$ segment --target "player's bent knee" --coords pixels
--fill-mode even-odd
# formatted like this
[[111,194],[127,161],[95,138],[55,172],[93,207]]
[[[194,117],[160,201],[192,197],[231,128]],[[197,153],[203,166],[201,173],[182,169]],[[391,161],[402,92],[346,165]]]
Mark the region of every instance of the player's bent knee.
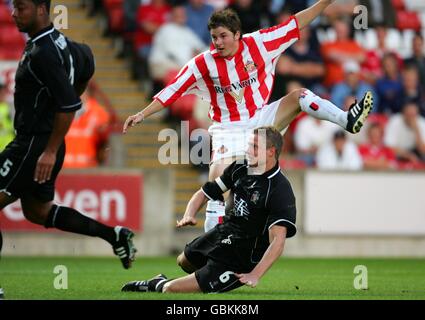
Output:
[[177,258],[177,263],[181,268],[183,271],[189,274],[194,272],[196,269],[187,259],[184,254],[185,253],[181,253]]
[[300,97],[304,90],[306,90],[305,88],[301,88],[299,89],[295,89],[290,92],[290,94],[294,100],[298,101]]
[[21,201],[22,203],[22,210],[24,215],[27,220],[33,223],[37,224],[44,225],[48,215],[48,211],[43,207],[33,206],[35,205],[24,204],[26,203]]

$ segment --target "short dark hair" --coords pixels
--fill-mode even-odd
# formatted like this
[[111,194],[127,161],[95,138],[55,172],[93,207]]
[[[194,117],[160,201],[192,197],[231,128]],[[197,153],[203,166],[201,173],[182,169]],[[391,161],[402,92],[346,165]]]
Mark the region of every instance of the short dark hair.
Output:
[[223,9],[225,10],[220,10],[213,13],[209,19],[208,24],[208,30],[214,29],[220,27],[224,27],[230,30],[234,35],[238,30],[242,36],[242,29],[241,22],[237,14],[234,10],[230,9]]
[[260,134],[265,131],[266,135],[266,148],[268,149],[272,147],[274,147],[276,151],[275,156],[276,160],[278,160],[282,149],[283,143],[282,135],[281,134],[278,129],[272,126],[262,126],[264,127],[259,127],[255,129],[254,129],[253,133],[256,135]]
[[30,0],[36,5],[38,5],[45,4],[47,12],[49,15],[51,4],[51,0]]

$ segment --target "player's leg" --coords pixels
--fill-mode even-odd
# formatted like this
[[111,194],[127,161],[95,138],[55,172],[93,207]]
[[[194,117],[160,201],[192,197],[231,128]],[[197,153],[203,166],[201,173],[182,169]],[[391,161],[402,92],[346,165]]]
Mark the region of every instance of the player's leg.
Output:
[[[206,212],[204,226],[204,231],[207,232],[213,228],[218,224],[221,223],[223,218],[225,214],[225,202],[209,200],[206,206]],[[223,174],[224,169],[232,163],[232,158],[225,158],[214,161],[210,164],[209,173],[209,181],[213,181],[219,177]],[[227,194],[224,195],[226,198]]]
[[189,274],[194,272],[197,268],[187,259],[183,251],[177,258],[177,263],[182,269],[184,271]]
[[203,267],[207,264],[208,260],[208,256],[211,251],[215,249],[215,244],[221,239],[221,235],[219,233],[216,229],[213,229],[199,236],[193,240],[187,243],[183,251],[177,258],[177,263],[182,269],[184,271],[189,274]]
[[[5,190],[1,190],[0,193],[0,210],[2,210],[4,208],[8,205],[16,201],[17,199],[18,198],[14,197],[11,195]],[[0,258],[1,260],[1,256],[3,241],[3,236],[2,238],[1,228],[0,230]],[[0,283],[0,300],[4,299],[4,291]],[[7,182],[5,181],[1,181],[2,184],[4,184]]]
[[[1,251],[3,243],[3,241],[1,231],[0,232],[0,260],[1,258]],[[4,291],[0,283],[0,300],[3,299],[4,299]]]
[[95,237],[99,237],[110,243],[113,247],[115,254],[119,256],[125,269],[129,268],[134,260],[136,250],[133,244],[132,239],[134,235],[131,230],[119,226],[113,227],[108,226],[101,223],[82,214],[73,208],[57,205],[50,201],[44,202],[30,195],[21,198],[23,213],[28,220],[39,225],[43,225],[47,228],[56,228],[60,230]]
[[[9,204],[12,203],[18,199],[14,197],[9,195],[4,192],[0,192],[0,210],[1,210]],[[0,260],[1,258],[1,254],[3,242],[2,234],[0,228]],[[0,283],[0,299],[4,299],[4,291]]]
[[4,192],[1,192],[0,190],[0,211],[8,205],[16,201],[17,199],[17,198]]
[[361,101],[353,104],[347,112],[342,110],[329,101],[321,98],[309,90],[307,89],[296,89],[281,99],[278,109],[275,116],[274,124],[280,129],[286,128],[297,115],[302,111],[303,111],[318,119],[329,121],[339,125],[344,129],[352,133],[358,133],[360,130],[373,107],[373,98],[371,92],[367,92]]
[[193,293],[200,292],[202,291],[200,287],[196,278],[195,273],[192,273],[192,274],[182,277],[169,281],[165,282],[162,288],[162,292],[165,293]]

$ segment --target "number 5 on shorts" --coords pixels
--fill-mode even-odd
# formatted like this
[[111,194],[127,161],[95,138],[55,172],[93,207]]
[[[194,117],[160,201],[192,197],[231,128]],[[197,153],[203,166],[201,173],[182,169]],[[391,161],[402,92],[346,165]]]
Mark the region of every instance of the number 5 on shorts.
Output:
[[0,174],[3,178],[4,177],[10,172],[10,169],[13,164],[9,159],[6,159],[4,163],[3,164],[2,168],[0,170]]

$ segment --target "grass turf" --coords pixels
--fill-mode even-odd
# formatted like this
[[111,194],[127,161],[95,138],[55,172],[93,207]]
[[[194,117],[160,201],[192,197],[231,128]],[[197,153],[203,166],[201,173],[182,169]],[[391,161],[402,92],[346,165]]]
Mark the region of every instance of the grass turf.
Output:
[[[52,257],[3,257],[0,263],[0,284],[4,289],[6,299],[75,299],[79,300],[108,299],[181,299],[190,300],[194,299],[259,300],[263,299],[271,300],[316,299],[332,300],[337,299],[361,299],[365,300],[376,299],[425,299],[425,259],[365,259],[287,258],[280,259],[261,280],[257,288],[242,287],[229,293],[211,295],[201,294],[174,294],[170,295],[154,293],[121,293],[120,288],[126,281],[150,278],[159,273],[163,273],[172,278],[185,275],[175,264],[175,258],[149,258],[139,257],[131,270],[123,270],[117,258]],[[366,265],[368,272],[368,290],[356,290],[353,285],[355,275],[353,271],[356,265]],[[58,274],[53,271],[56,265],[66,266],[68,274],[68,290],[56,290],[53,285]]]

